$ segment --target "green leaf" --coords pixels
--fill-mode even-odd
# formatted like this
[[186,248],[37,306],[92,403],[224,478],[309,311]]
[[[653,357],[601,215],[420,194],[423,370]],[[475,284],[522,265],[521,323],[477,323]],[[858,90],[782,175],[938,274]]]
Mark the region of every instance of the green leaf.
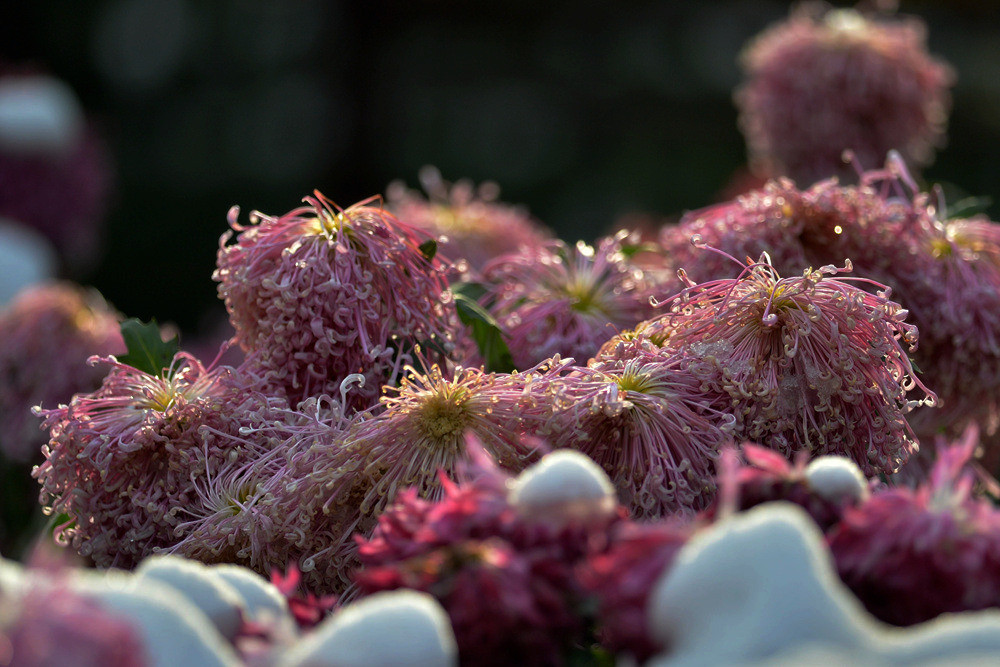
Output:
[[159,326],[154,318],[148,323],[144,323],[134,317],[121,323],[121,333],[127,348],[127,353],[117,357],[118,361],[151,375],[161,375],[165,369],[169,368],[176,354],[180,348],[178,335],[168,341],[162,340]]
[[621,254],[627,259],[629,259],[641,252],[657,252],[659,249],[657,245],[652,243],[634,243],[632,244],[623,244],[620,248]]
[[515,368],[509,348],[503,338],[503,334],[496,320],[474,299],[469,294],[477,291],[483,287],[474,283],[463,283],[452,288],[455,303],[458,315],[462,323],[470,328],[470,332],[485,362],[485,369],[490,372],[512,372]]
[[980,197],[967,197],[948,207],[943,217],[948,220],[955,219],[962,219],[972,217],[978,214],[985,213],[993,203],[992,198],[988,196]]
[[436,254],[438,249],[438,245],[436,240],[432,238],[426,241],[418,246],[419,250],[428,262],[432,261]]

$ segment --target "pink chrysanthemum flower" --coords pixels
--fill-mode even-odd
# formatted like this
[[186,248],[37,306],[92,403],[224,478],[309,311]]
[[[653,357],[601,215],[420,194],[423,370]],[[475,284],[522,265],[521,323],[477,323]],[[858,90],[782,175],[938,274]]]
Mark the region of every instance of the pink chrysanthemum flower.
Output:
[[719,255],[693,252],[687,242],[703,232],[712,246],[739,257],[756,247],[778,252],[773,262],[780,273],[796,273],[807,267],[850,260],[859,274],[891,286],[896,300],[911,312],[910,318],[920,331],[920,345],[914,352],[914,363],[922,370],[924,382],[939,395],[941,410],[917,410],[908,417],[918,436],[959,432],[971,420],[979,421],[988,431],[994,430],[998,417],[996,397],[1000,391],[1000,345],[1000,226],[981,217],[968,220],[941,220],[941,203],[930,193],[920,193],[901,158],[893,153],[883,169],[862,173],[859,186],[841,186],[834,180],[822,182],[801,193],[788,181],[774,181],[761,191],[691,216],[661,236],[667,252],[695,280],[703,281],[734,274],[734,269],[721,266]]
[[978,443],[975,427],[969,427],[959,442],[949,448],[939,447],[938,459],[929,480],[916,489],[888,488],[876,493],[868,502],[849,510],[830,536],[830,546],[841,578],[877,618],[896,625],[911,625],[931,619],[943,613],[983,609],[1000,605],[1000,513],[989,500],[972,496],[974,476],[966,467]]
[[581,242],[571,248],[559,240],[495,259],[482,271],[488,292],[482,301],[508,336],[508,344],[517,368],[527,368],[557,354],[583,359],[593,356],[601,345],[619,331],[630,327],[653,314],[649,301],[655,286],[621,251],[622,234],[601,240],[595,248]]
[[[889,289],[862,278],[834,278],[851,268],[850,263],[841,270],[831,265],[783,279],[763,255],[759,262],[748,262],[739,277],[691,285],[672,300],[670,312],[657,321],[666,346],[692,360],[688,367],[707,390],[728,398],[735,421],[734,437],[764,444],[788,456],[804,448],[814,454],[837,453],[853,459],[868,476],[895,471],[914,449],[913,435],[903,415],[920,404],[933,404],[934,394],[917,378],[902,343],[915,347],[917,328],[904,322],[907,312],[887,298]],[[879,289],[876,295],[862,290],[847,281],[859,281]],[[916,400],[908,398],[908,391],[919,389],[926,395]]]
[[713,205],[703,209],[686,213],[678,224],[663,226],[658,241],[668,259],[676,269],[684,269],[689,278],[698,283],[736,275],[741,269],[728,258],[716,253],[707,253],[692,244],[692,238],[700,238],[702,243],[738,258],[759,257],[762,252],[768,253],[774,266],[780,270],[791,268],[797,272],[807,265],[801,240],[801,223],[793,216],[803,196],[786,178],[770,181],[761,189],[748,192],[731,201]]
[[918,434],[959,433],[969,422],[978,421],[990,433],[995,431],[1000,413],[1000,252],[1000,225],[983,218],[969,220],[931,220],[908,229],[908,245],[923,257],[919,271],[899,271],[894,278],[900,299],[906,304],[921,332],[921,345],[915,358],[928,382],[942,399],[942,410],[920,411],[911,422]]
[[443,493],[438,471],[453,474],[459,464],[467,459],[466,437],[469,433],[479,439],[487,452],[506,470],[518,471],[539,455],[537,449],[528,439],[545,417],[548,406],[524,401],[526,387],[547,375],[556,373],[566,364],[556,357],[519,374],[487,373],[479,368],[458,368],[452,377],[446,377],[437,365],[422,373],[410,367],[398,389],[391,389],[392,394],[382,398],[384,412],[360,423],[350,436],[350,447],[364,453],[366,470],[373,483],[361,506],[363,513],[378,513],[392,501],[398,490],[414,486],[423,497],[436,499]]
[[734,94],[753,167],[768,176],[787,175],[804,185],[844,172],[842,153],[849,148],[866,164],[880,163],[890,149],[898,150],[913,164],[924,165],[932,161],[934,149],[943,143],[954,75],[950,67],[926,53],[926,26],[918,19],[871,19],[849,9],[827,10],[824,4],[804,3],[788,19],[758,36],[745,49],[741,57],[747,80]]
[[28,288],[0,313],[0,377],[4,378],[0,386],[0,455],[17,462],[34,462],[47,438],[30,411],[38,404],[52,406],[70,399],[75,393],[92,391],[100,386],[105,372],[87,364],[87,359],[94,355],[105,355],[124,352],[125,346],[119,330],[119,317],[96,291],[88,291],[66,282]]
[[41,485],[41,501],[47,514],[68,516],[67,522],[56,528],[57,540],[92,558],[100,566],[130,567],[156,550],[169,547],[180,539],[175,533],[183,508],[195,503],[198,493],[197,480],[235,457],[258,457],[258,451],[247,451],[219,434],[237,434],[242,424],[241,385],[226,367],[209,370],[187,353],[177,353],[170,368],[155,376],[106,358],[113,365],[100,389],[90,394],[77,394],[68,404],[40,412],[51,439],[43,449],[46,460],[32,472]]
[[[350,588],[349,572],[357,565],[357,549],[352,537],[357,532],[366,533],[374,527],[376,516],[361,507],[374,482],[366,472],[365,452],[352,444],[349,434],[366,418],[363,414],[345,418],[342,404],[324,399],[302,403],[296,411],[287,411],[282,420],[243,430],[253,440],[274,439],[273,449],[240,472],[240,479],[253,485],[233,518],[222,517],[222,522],[208,524],[223,538],[235,533],[243,554],[258,571],[295,568],[308,591],[320,594],[342,594]],[[191,539],[192,549],[202,543],[202,539]]]
[[448,612],[457,639],[461,665],[563,664],[571,648],[586,639],[581,590],[574,569],[591,551],[604,547],[609,530],[620,520],[617,514],[591,522],[559,524],[519,512],[509,501],[504,476],[499,470],[478,470],[479,478],[455,484],[442,474],[443,495],[436,501],[421,500],[414,488],[400,493],[395,505],[383,513],[370,539],[359,539],[363,568],[355,575],[362,594],[405,587],[425,591],[435,596]]
[[650,635],[647,611],[650,596],[656,584],[669,567],[694,530],[694,526],[674,520],[664,520],[655,522],[622,522],[612,530],[607,549],[594,552],[579,566],[577,575],[585,591],[597,601],[597,635],[602,646],[617,656],[629,656],[640,663],[665,649]]
[[714,462],[722,446],[731,440],[719,425],[734,422],[733,418],[718,411],[700,388],[702,380],[688,372],[683,359],[641,356],[625,361],[597,362],[586,368],[567,368],[562,375],[537,384],[540,404],[550,406],[550,417],[538,433],[555,446],[577,449],[591,458],[603,468],[614,484],[621,502],[634,516],[651,517],[703,509],[715,494]]
[[428,260],[419,245],[426,240],[413,228],[402,223],[385,210],[361,203],[341,210],[318,193],[305,199],[306,205],[277,218],[253,212],[250,227],[237,223],[238,208],[230,210],[230,225],[238,234],[235,245],[225,245],[233,232],[223,235],[214,276],[241,346],[249,354],[245,370],[260,376],[263,391],[287,397],[291,405],[309,396],[336,395],[344,378],[360,372],[366,379],[353,387],[349,408],[363,410],[375,405],[382,385],[394,381],[414,346],[421,343],[448,351],[453,348],[458,319],[447,299],[444,267],[438,260]]
[[522,208],[502,203],[498,200],[499,188],[493,183],[484,183],[475,188],[471,182],[464,180],[451,184],[445,182],[436,168],[424,167],[420,172],[419,177],[427,198],[417,191],[407,189],[402,182],[393,182],[387,190],[387,206],[402,222],[421,228],[435,237],[444,237],[440,249],[446,256],[455,260],[465,260],[470,270],[479,271],[490,259],[519,250],[520,246],[535,247],[541,245],[551,238],[551,234]]
[[32,667],[64,665],[78,667],[143,667],[153,664],[140,634],[128,619],[110,611],[58,581],[30,586],[18,596],[0,590],[0,659],[5,665]]

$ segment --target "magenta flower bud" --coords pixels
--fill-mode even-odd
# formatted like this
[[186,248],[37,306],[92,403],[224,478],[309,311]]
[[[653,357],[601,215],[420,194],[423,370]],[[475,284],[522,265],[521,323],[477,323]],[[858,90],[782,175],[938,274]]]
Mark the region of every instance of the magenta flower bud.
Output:
[[972,496],[973,474],[967,466],[978,444],[977,431],[971,426],[952,447],[938,447],[938,459],[928,479],[915,489],[900,487],[882,489],[866,502],[848,511],[830,536],[830,544],[841,578],[877,618],[896,625],[910,625],[929,620],[943,613],[982,609],[1000,605],[1000,513],[989,499]]

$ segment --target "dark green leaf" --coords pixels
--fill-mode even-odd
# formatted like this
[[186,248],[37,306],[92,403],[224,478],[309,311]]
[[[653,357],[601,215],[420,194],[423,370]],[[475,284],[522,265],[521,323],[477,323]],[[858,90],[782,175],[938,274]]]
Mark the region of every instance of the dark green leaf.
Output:
[[437,241],[434,239],[429,239],[417,247],[428,262],[431,262],[435,256],[438,248]]
[[487,293],[487,289],[481,283],[471,282],[462,282],[452,285],[450,288],[453,294],[458,295],[464,295],[475,302],[479,302],[483,296]]
[[945,213],[945,219],[962,219],[971,217],[978,214],[985,213],[993,203],[992,198],[987,196],[980,197],[966,197],[948,207]]
[[458,315],[463,324],[470,328],[471,336],[476,343],[485,363],[486,370],[490,372],[512,372],[514,368],[512,357],[499,326],[493,317],[477,302],[461,291],[453,291],[454,299]]
[[121,331],[127,350],[127,354],[116,357],[120,363],[126,364],[151,375],[161,375],[164,370],[170,367],[175,355],[180,349],[178,336],[168,341],[162,340],[159,326],[154,318],[150,323],[144,323],[134,317],[121,323]]
[[655,252],[659,250],[658,246],[652,243],[636,243],[634,244],[624,244],[620,247],[620,251],[625,258],[631,258],[641,252]]

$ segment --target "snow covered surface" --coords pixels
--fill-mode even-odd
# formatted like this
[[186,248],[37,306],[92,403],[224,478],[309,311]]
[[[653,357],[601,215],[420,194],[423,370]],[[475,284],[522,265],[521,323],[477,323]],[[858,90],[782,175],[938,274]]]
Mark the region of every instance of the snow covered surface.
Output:
[[406,590],[372,594],[342,609],[321,623],[312,634],[287,653],[279,663],[284,667],[389,667],[400,665],[411,667],[446,667],[458,664],[457,645],[446,612],[432,597],[424,593]]
[[591,459],[582,453],[571,450],[559,450],[546,455],[536,464],[527,469],[512,481],[509,494],[510,502],[524,513],[556,514],[567,518],[582,515],[589,516],[610,514],[616,507],[616,495],[612,483],[605,472]]
[[210,566],[209,571],[212,575],[221,579],[238,593],[242,600],[242,608],[248,620],[263,623],[276,622],[291,631],[296,627],[289,611],[287,599],[275,586],[256,573],[242,566],[229,564]]
[[954,664],[952,660],[973,660],[1000,651],[1000,613],[996,610],[948,615],[931,622],[905,629],[887,626],[872,618],[836,576],[831,559],[818,528],[803,510],[788,503],[769,503],[726,519],[697,535],[681,550],[673,566],[656,585],[650,601],[651,630],[670,650],[649,662],[657,667],[716,664],[775,665],[810,664],[896,665],[901,664]]
[[212,569],[196,561],[169,555],[158,555],[145,559],[135,573],[140,585],[149,579],[172,587],[187,598],[207,616],[223,636],[230,639],[234,637],[240,628],[244,602],[238,591],[221,577],[213,573]]
[[80,573],[73,578],[72,584],[75,590],[86,594],[133,623],[143,639],[149,656],[156,667],[227,667],[240,664],[231,646],[218,632],[202,611],[176,589],[151,578],[144,578],[113,571],[101,573]]
[[868,496],[868,482],[860,469],[853,461],[841,456],[824,456],[815,459],[808,464],[804,472],[811,489],[827,500],[837,503],[845,500],[860,501]]
[[80,138],[84,125],[84,113],[76,96],[68,85],[53,77],[42,75],[28,76],[10,76],[0,79],[0,150],[21,155],[60,155],[69,152]]

